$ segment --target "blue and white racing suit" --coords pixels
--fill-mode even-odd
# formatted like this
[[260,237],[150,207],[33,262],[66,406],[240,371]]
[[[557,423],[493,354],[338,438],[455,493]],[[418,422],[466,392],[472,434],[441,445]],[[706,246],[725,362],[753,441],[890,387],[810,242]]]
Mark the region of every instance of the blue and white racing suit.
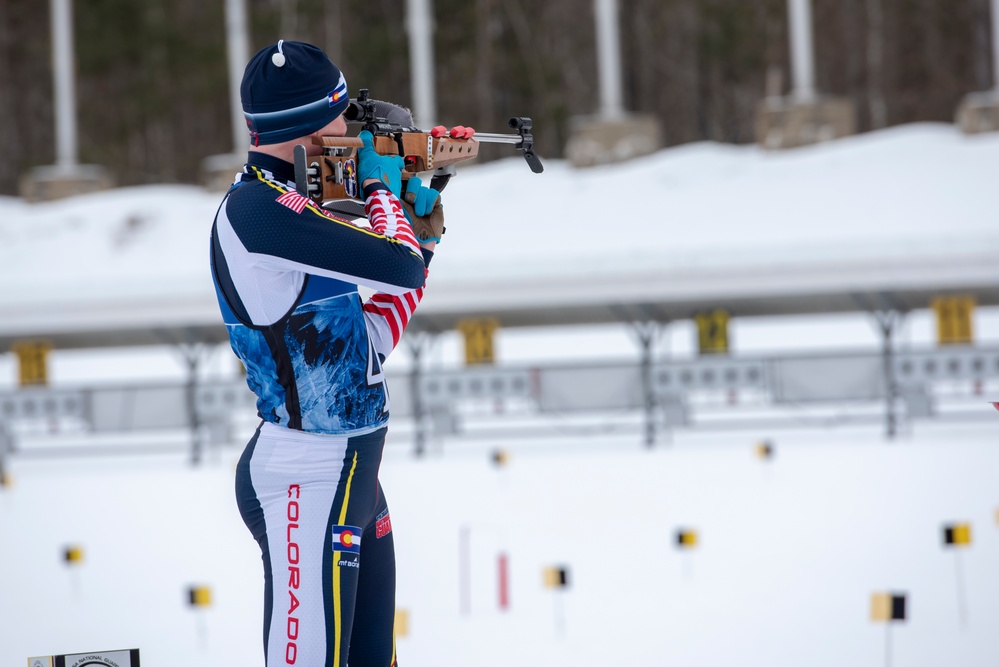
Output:
[[[236,492],[241,515],[262,550],[265,581],[264,644],[267,666],[346,667],[375,667],[395,666],[394,613],[395,567],[390,515],[377,478],[389,412],[389,398],[381,365],[402,334],[422,296],[431,252],[421,248],[396,196],[381,184],[364,189],[366,219],[354,220],[329,213],[295,191],[293,165],[263,153],[251,152],[246,166],[218,209],[211,234],[211,264],[218,300],[234,352],[243,362],[262,422],[246,448],[237,467]],[[362,303],[357,286],[375,289],[374,295]]]

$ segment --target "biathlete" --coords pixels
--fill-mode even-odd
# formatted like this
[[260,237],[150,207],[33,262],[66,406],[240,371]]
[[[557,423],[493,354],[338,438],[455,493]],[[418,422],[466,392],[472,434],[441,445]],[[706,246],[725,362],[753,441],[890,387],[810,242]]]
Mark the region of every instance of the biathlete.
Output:
[[[376,154],[370,133],[362,132],[356,167],[357,186],[363,194],[366,219],[354,220],[325,210],[294,190],[293,149],[299,143],[314,155],[313,135],[345,135],[348,88],[343,74],[317,46],[283,40],[259,51],[248,63],[241,84],[241,100],[252,143],[245,166],[219,207],[211,232],[211,264],[218,300],[233,350],[245,366],[247,382],[256,395],[261,423],[246,447],[237,466],[236,493],[241,516],[261,548],[264,570],[264,651],[267,666],[368,667],[396,666],[394,626],[395,564],[391,518],[378,476],[390,408],[382,367],[421,299],[430,262],[444,227],[439,193],[413,178],[402,188],[403,158]],[[357,288],[363,285],[376,291],[363,302]]]

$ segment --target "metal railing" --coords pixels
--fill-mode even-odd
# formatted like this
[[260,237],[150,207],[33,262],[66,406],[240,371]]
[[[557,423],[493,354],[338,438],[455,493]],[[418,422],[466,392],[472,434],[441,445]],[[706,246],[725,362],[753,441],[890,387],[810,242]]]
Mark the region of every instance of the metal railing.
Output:
[[[639,362],[472,367],[449,370],[416,369],[408,375],[388,374],[393,420],[409,420],[420,453],[427,437],[456,435],[481,418],[495,432],[513,417],[556,417],[567,420],[591,419],[602,414],[626,415],[632,423],[644,423],[654,445],[657,431],[681,428],[709,428],[727,423],[713,416],[721,412],[764,410],[796,422],[795,409],[852,405],[869,418],[874,415],[886,421],[886,437],[894,435],[886,420],[894,420],[896,409],[907,420],[934,418],[941,397],[959,394],[969,403],[985,406],[985,395],[999,387],[999,348],[964,346],[893,352],[887,365],[883,352],[787,355],[768,357],[713,356],[653,360],[648,367]],[[0,392],[0,471],[5,459],[24,451],[20,441],[42,432],[49,440],[59,435],[116,436],[173,431],[188,432],[192,461],[199,461],[205,446],[230,443],[235,423],[255,415],[255,398],[241,377],[226,381],[187,382],[70,388],[33,387]],[[488,407],[503,408],[498,429]]]

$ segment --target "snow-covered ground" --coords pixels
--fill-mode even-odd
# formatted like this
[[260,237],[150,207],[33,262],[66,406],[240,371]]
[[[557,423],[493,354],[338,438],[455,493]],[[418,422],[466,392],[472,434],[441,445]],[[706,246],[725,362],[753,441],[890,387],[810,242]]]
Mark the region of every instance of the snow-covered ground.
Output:
[[[416,666],[599,665],[882,665],[889,631],[895,665],[989,666],[999,663],[999,529],[995,514],[999,509],[999,418],[978,427],[928,424],[900,442],[885,443],[876,429],[785,432],[773,439],[777,455],[767,462],[754,455],[755,434],[677,433],[670,444],[646,451],[632,439],[592,439],[584,446],[541,447],[529,442],[469,444],[423,460],[412,459],[407,441],[391,441],[381,472],[393,515],[399,572],[398,607],[408,612],[410,633],[399,641],[401,664]],[[14,485],[0,493],[0,664],[16,665],[31,655],[139,647],[144,666],[261,665],[262,576],[258,549],[241,522],[233,498],[235,447],[195,470],[177,457],[13,460]],[[889,629],[869,619],[870,595],[888,590],[907,593],[910,619]],[[972,524],[973,544],[957,553],[942,546],[942,525],[966,521]],[[499,609],[496,572],[499,553],[509,555],[510,607]],[[562,592],[544,588],[542,575],[549,566],[566,566],[571,586]],[[214,605],[201,611],[186,605],[189,585],[211,586]],[[461,532],[470,535],[470,592],[461,592]],[[673,543],[678,528],[697,530],[698,547],[682,553]],[[62,549],[71,543],[84,547],[84,563],[71,567],[62,562]],[[509,464],[496,468],[489,459],[494,446],[509,449]]]
[[[884,665],[888,641],[894,666],[997,665],[999,654],[999,416],[982,398],[982,419],[971,423],[921,421],[894,443],[884,441],[880,424],[760,432],[679,430],[648,451],[635,433],[520,440],[450,438],[416,461],[405,427],[391,433],[381,475],[392,510],[399,567],[398,607],[409,612],[409,635],[399,640],[400,664],[410,667],[689,665],[832,666]],[[604,278],[641,262],[703,264],[805,262],[811,258],[957,250],[974,243],[986,250],[999,248],[999,191],[993,184],[999,137],[965,138],[949,126],[921,125],[857,137],[816,148],[770,154],[753,147],[698,145],[669,150],[610,172],[575,172],[553,161],[538,178],[517,160],[465,169],[446,193],[450,217],[469,221],[451,230],[434,265],[434,280],[459,282],[476,272],[527,271],[601,271]],[[261,666],[262,582],[259,552],[235,509],[234,466],[245,432],[199,467],[191,469],[182,446],[174,454],[59,458],[15,455],[8,463],[13,485],[0,488],[0,665],[23,665],[27,656],[138,647],[145,667]],[[184,292],[213,298],[206,271],[206,228],[218,198],[190,187],[124,189],[36,207],[0,198],[0,312],[52,318],[103,294],[112,305]],[[734,354],[878,347],[877,330],[862,314],[735,320],[731,333]],[[624,326],[500,331],[500,363],[637,358],[636,342]],[[57,386],[184,377],[178,353],[165,349],[53,351],[51,377]],[[642,195],[664,203],[664,218],[652,220],[637,247],[628,233],[592,236],[609,225],[593,216],[595,197],[613,195],[622,216],[647,206]],[[869,619],[870,595],[889,590],[908,594],[909,621],[887,627]],[[909,314],[896,341],[902,347],[934,344],[936,333],[929,311]],[[697,345],[691,323],[671,323],[658,354],[690,356]],[[999,343],[999,308],[980,308],[974,316],[977,342]],[[456,336],[446,334],[430,352],[430,367],[457,367],[461,350]],[[560,198],[558,215],[528,228],[503,207],[542,207]],[[942,546],[942,526],[970,521],[973,543],[959,552]],[[497,554],[510,557],[510,607],[498,609]],[[202,371],[209,376],[235,376],[235,361],[223,346]],[[551,565],[569,568],[570,587],[556,592],[542,586],[542,571]],[[186,604],[188,586],[210,585],[214,605],[197,611]],[[461,591],[461,535],[470,536],[470,592]],[[696,529],[700,544],[687,552],[675,548],[675,530]],[[0,389],[12,388],[16,370],[10,354],[0,356]],[[68,567],[61,554],[69,543],[84,547],[83,564]],[[753,454],[759,439],[773,440],[777,456],[764,461]],[[577,241],[560,260],[542,261],[567,237]],[[390,372],[410,363],[404,345],[390,360]],[[493,466],[490,455],[499,447],[511,453],[507,466]],[[40,301],[68,307],[32,310]]]

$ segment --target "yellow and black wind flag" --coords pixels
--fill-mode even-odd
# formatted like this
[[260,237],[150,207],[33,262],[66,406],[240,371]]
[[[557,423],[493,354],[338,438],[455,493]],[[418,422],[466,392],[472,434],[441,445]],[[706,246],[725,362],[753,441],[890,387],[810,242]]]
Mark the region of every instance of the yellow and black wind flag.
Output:
[[901,593],[890,592],[888,593],[876,593],[872,595],[871,602],[871,620],[882,622],[902,621],[906,620],[906,593]]
[[679,548],[683,549],[687,549],[696,547],[698,543],[698,535],[696,531],[691,529],[679,529],[676,533],[676,543]]
[[191,586],[188,590],[188,601],[190,606],[197,607],[206,607],[211,605],[212,601],[211,589],[206,586]]
[[553,589],[567,588],[569,584],[568,568],[564,566],[554,566],[546,568],[543,573],[543,579],[545,587]]
[[969,523],[946,524],[943,529],[943,542],[945,546],[969,546],[971,543],[971,527]]
[[759,441],[755,447],[755,453],[757,457],[763,460],[770,460],[774,455],[774,447],[772,442],[768,441]]
[[69,545],[64,548],[63,557],[64,561],[69,565],[78,565],[83,562],[84,554],[82,546],[78,545]]

